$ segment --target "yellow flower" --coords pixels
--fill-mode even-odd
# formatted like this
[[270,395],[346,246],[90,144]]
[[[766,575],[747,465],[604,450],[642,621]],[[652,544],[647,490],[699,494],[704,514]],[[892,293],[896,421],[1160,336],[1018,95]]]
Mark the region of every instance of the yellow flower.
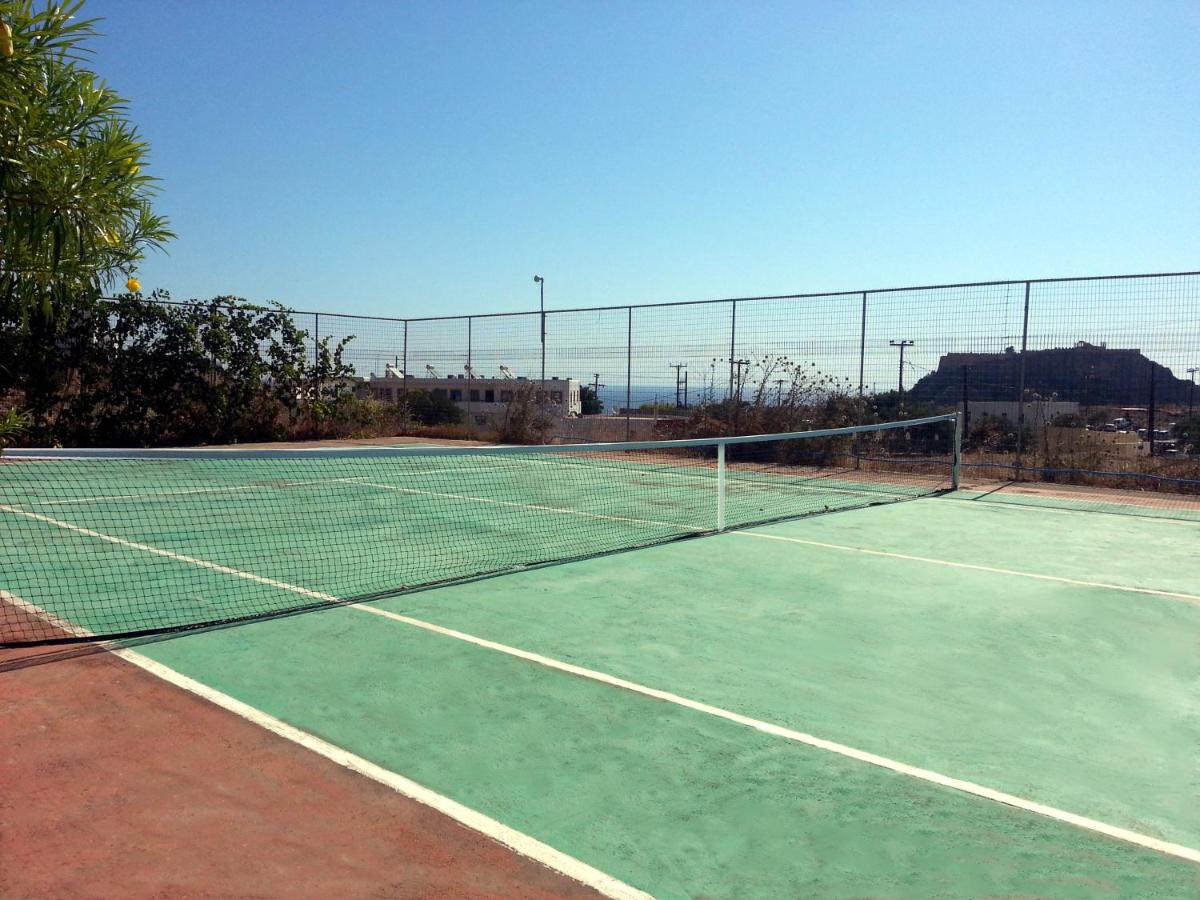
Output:
[[126,286],[129,291],[135,293],[139,293],[141,290],[141,284],[136,278],[131,276],[127,281]]
[[12,57],[14,50],[13,51],[12,31],[11,26],[6,23],[0,23],[0,57]]

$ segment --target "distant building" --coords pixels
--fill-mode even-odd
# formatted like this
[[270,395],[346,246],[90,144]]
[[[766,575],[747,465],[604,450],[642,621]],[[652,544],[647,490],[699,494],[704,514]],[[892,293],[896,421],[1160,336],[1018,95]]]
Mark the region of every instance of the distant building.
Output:
[[423,392],[455,402],[460,408],[468,425],[493,426],[502,422],[511,404],[527,391],[531,400],[542,405],[561,418],[573,418],[582,415],[580,383],[577,379],[546,378],[544,385],[536,380],[519,376],[510,378],[469,377],[462,375],[441,378],[408,376],[402,377],[390,367],[384,376],[372,376],[359,384],[359,394],[384,403],[400,403],[406,392]]

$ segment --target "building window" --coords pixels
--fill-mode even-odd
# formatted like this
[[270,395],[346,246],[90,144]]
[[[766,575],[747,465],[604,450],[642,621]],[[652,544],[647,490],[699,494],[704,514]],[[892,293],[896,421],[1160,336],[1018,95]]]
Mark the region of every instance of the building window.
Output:
[[449,399],[453,401],[462,401],[463,398],[461,389],[451,389],[449,392]]
[[563,393],[560,391],[552,391],[550,394],[552,402],[556,403],[561,404],[563,399]]
[[500,398],[501,402],[512,402],[514,398],[513,391],[507,390],[502,390],[500,393]]
[[480,398],[480,391],[477,389],[471,389],[469,393],[470,400],[473,402],[479,402]]
[[440,399],[444,399],[447,397],[447,393],[446,389],[436,388],[430,392],[432,397]]
[[393,398],[393,393],[391,387],[382,389],[383,399],[387,402],[391,402]]
[[484,394],[484,402],[491,403],[495,402],[495,390],[486,390]]

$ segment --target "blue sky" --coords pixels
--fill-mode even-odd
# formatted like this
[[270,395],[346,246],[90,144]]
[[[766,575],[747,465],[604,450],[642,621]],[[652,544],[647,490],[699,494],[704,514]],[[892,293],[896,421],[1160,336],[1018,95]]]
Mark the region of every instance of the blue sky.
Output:
[[153,147],[151,171],[163,180],[159,204],[180,237],[141,267],[144,288],[165,287],[178,299],[229,294],[306,309],[411,316],[522,309],[537,305],[533,273],[546,275],[548,308],[1044,276],[1200,269],[1200,6],[1194,2],[886,3],[360,3],[91,0],[86,12],[105,18],[93,65],[131,104],[132,115]]

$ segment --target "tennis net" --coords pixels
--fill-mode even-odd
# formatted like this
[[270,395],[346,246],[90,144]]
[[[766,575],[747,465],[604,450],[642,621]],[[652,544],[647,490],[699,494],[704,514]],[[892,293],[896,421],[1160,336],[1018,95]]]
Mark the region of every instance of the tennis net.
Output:
[[919,497],[956,485],[957,419],[952,415],[862,427],[775,435],[632,443],[472,448],[423,446],[324,450],[10,450],[0,458],[0,645],[80,641],[186,629],[359,601],[418,588],[790,518]]

